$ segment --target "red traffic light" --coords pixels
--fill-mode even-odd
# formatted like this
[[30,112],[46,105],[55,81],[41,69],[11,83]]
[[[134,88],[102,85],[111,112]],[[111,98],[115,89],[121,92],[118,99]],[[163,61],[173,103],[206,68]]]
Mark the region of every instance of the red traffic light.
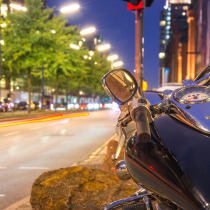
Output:
[[134,5],[128,2],[128,8],[127,6],[128,10],[135,10],[144,8],[143,1],[139,1],[141,2],[137,5]]

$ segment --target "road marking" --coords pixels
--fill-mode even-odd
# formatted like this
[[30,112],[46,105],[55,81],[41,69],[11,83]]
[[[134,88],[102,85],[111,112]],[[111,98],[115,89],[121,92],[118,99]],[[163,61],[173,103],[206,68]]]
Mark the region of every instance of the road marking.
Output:
[[5,167],[1,167],[0,165],[0,170],[5,169],[7,168]]
[[24,170],[46,170],[50,168],[45,167],[19,167],[19,169]]
[[3,194],[0,194],[0,197],[5,197],[7,195]]
[[37,130],[41,128],[42,127],[34,127],[29,130]]
[[13,132],[9,133],[3,135],[6,137],[18,134],[20,132]]

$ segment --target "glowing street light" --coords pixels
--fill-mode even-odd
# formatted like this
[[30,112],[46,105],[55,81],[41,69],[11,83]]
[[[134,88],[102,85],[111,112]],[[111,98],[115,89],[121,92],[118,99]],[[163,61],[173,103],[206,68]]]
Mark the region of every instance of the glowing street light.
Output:
[[89,55],[92,56],[94,55],[94,51],[89,51]]
[[0,40],[0,44],[3,45],[5,44],[4,40]]
[[67,13],[76,11],[80,9],[80,5],[78,4],[71,4],[71,5],[64,7],[63,6],[60,10],[61,13]]
[[79,95],[84,95],[85,93],[84,92],[80,90],[79,93]]
[[26,7],[19,6],[21,5],[14,4],[10,4],[10,7],[13,9],[17,10],[24,11],[24,12],[28,10],[27,9]]
[[86,28],[81,30],[80,33],[82,35],[88,35],[93,33],[97,30],[96,29],[95,27],[89,27],[91,28]]
[[106,60],[111,61],[111,69],[115,68],[114,67],[114,61],[117,60],[119,56],[115,54],[116,55],[111,55],[106,58],[108,59]]
[[70,44],[70,47],[73,49],[79,50],[81,48],[79,46],[74,44]]
[[113,63],[113,67],[115,68],[120,67],[124,64],[122,61],[118,61],[118,62]]
[[118,59],[120,57],[117,55],[111,55],[107,57],[108,62],[109,61],[113,61]]
[[111,47],[111,45],[109,44],[102,44],[104,45],[100,45],[97,47],[98,51],[105,51],[110,49]]

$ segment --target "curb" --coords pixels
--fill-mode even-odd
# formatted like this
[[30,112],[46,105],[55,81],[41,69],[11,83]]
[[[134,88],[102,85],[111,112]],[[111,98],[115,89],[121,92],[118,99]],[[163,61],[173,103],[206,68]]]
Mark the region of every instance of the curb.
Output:
[[[107,140],[104,144],[100,146],[93,152],[91,154],[88,158],[82,161],[77,162],[71,165],[72,166],[96,166],[96,167],[102,163],[106,154],[107,146],[108,143],[112,140],[117,138],[118,134],[116,132],[112,137]],[[32,210],[32,208],[30,204],[30,195],[17,202],[2,210]]]
[[30,196],[28,196],[23,199],[19,201],[4,209],[2,210],[24,210],[22,209],[27,210],[32,210],[32,208],[30,204]]

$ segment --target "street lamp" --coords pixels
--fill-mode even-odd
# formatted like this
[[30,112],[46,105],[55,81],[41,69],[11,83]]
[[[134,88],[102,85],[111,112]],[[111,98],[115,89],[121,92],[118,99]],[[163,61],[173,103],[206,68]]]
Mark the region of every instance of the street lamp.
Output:
[[60,11],[62,13],[67,13],[76,11],[80,9],[80,5],[78,4],[72,4],[68,6],[66,6],[61,8]]
[[109,44],[105,44],[97,46],[97,50],[100,51],[105,51],[110,49],[111,47],[111,45]]
[[19,6],[21,5],[14,4],[10,4],[10,7],[13,9],[21,11],[27,11],[27,8],[25,7]]
[[111,55],[106,58],[108,59],[106,60],[111,61],[111,69],[113,69],[114,60],[116,60],[120,57],[119,56],[115,54],[116,55]]
[[72,49],[79,50],[80,48],[80,46],[74,44],[70,44],[70,46]]
[[111,55],[107,57],[108,62],[109,61],[113,61],[119,58],[119,56],[115,54],[116,55]]
[[120,67],[124,64],[122,61],[118,61],[114,63],[113,64],[114,69],[115,68]]
[[82,36],[91,34],[95,32],[96,30],[96,28],[94,27],[91,27],[83,29],[80,31],[80,33]]

